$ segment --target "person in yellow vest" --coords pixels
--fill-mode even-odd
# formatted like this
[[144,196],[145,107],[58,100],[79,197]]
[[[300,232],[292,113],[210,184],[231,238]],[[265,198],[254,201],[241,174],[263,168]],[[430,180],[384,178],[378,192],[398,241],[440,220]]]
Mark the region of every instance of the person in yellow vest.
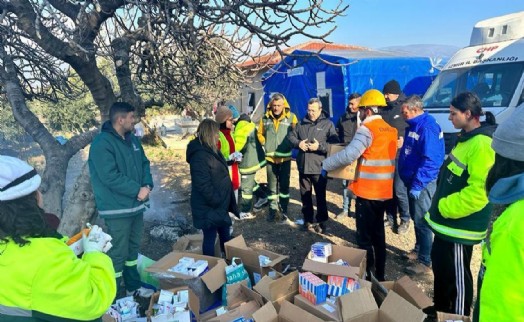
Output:
[[524,130],[524,109],[518,108],[508,119],[498,126],[493,135],[493,140],[491,145],[495,152],[495,161],[486,179],[486,188],[490,202],[503,208],[503,212],[495,220],[491,232],[487,237],[483,249],[483,268],[479,274],[479,291],[480,295],[477,301],[481,310],[475,310],[474,318],[475,322],[479,321],[478,317],[480,314],[480,321],[524,321],[524,293],[522,289],[524,282],[524,241],[522,237],[524,230]]
[[434,277],[434,308],[438,311],[455,314],[469,316],[473,298],[473,280],[470,267],[473,245],[480,243],[486,236],[492,206],[488,201],[485,189],[486,178],[495,158],[495,153],[491,147],[492,135],[496,127],[494,115],[486,113],[486,122],[481,122],[480,118],[483,113],[480,100],[473,92],[464,92],[457,95],[450,103],[449,118],[455,128],[461,130],[458,136],[457,142],[440,169],[437,188],[430,207],[425,217],[435,236],[432,245],[431,258]]
[[386,256],[384,218],[386,202],[393,197],[393,182],[395,170],[395,162],[397,147],[397,130],[386,123],[379,114],[381,108],[387,106],[384,96],[381,92],[375,89],[370,89],[363,94],[359,104],[360,114],[362,121],[361,125],[357,130],[354,137],[345,149],[329,157],[323,161],[323,176],[327,172],[350,164],[359,158],[357,178],[350,184],[350,188],[357,197],[356,202],[356,214],[357,242],[359,247],[367,251],[367,272],[369,277],[372,273],[380,281],[385,281],[385,268]]
[[[79,259],[64,241],[62,236],[46,222],[46,217],[42,208],[42,196],[38,190],[42,179],[28,163],[13,157],[0,156],[0,274],[1,278],[0,307],[0,321],[101,321],[100,317],[108,310],[116,295],[116,286],[115,273],[111,259],[103,252],[109,239],[104,236],[98,226],[93,226],[90,233],[82,239],[84,254]],[[95,237],[94,230],[98,232]]]
[[297,117],[290,111],[290,107],[284,95],[275,92],[272,96],[268,104],[267,111],[260,121],[257,133],[258,140],[264,146],[266,155],[267,165],[267,178],[270,191],[270,207],[267,219],[270,222],[274,221],[280,209],[280,219],[286,220],[289,201],[289,188],[292,150],[293,146],[287,137],[288,133],[292,131],[298,122]]

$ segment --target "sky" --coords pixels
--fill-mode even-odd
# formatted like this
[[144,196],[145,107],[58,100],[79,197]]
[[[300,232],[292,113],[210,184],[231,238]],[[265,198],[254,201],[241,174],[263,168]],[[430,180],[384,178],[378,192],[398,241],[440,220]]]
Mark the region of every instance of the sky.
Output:
[[[428,44],[449,45],[459,47],[468,46],[472,29],[476,22],[489,18],[519,11],[524,11],[524,1],[520,0],[350,0],[343,1],[350,6],[346,16],[337,18],[337,28],[327,39],[333,42],[376,48],[417,44]],[[292,45],[302,42],[303,38]]]

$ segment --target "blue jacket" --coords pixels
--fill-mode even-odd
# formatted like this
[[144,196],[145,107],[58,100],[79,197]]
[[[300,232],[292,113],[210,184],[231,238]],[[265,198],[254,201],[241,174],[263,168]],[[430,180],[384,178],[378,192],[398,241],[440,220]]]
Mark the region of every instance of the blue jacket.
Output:
[[405,122],[409,123],[405,131],[404,143],[401,149],[398,162],[399,174],[406,186],[410,189],[421,191],[431,182],[437,179],[441,165],[443,164],[445,154],[443,133],[440,127],[434,118],[426,112]]

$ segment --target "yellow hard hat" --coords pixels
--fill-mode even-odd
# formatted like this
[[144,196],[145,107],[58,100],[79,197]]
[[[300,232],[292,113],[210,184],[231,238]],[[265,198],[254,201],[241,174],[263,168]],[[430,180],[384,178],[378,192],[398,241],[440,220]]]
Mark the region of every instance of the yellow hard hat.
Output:
[[359,107],[383,107],[387,106],[387,104],[384,96],[379,90],[375,89],[371,89],[367,91],[362,95],[359,105]]

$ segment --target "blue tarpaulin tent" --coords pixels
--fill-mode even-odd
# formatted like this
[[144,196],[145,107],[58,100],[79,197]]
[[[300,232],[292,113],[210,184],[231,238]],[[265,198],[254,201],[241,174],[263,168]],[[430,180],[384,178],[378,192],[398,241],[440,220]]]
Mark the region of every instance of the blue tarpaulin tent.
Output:
[[284,94],[289,102],[291,109],[300,119],[305,116],[307,108],[307,101],[313,97],[319,97],[323,104],[324,111],[335,123],[344,112],[349,95],[354,92],[362,93],[371,88],[382,90],[385,83],[392,79],[397,80],[406,95],[416,94],[423,95],[440,70],[433,66],[430,57],[408,57],[390,52],[367,50],[359,50],[323,52],[316,57],[312,52],[297,50],[263,75],[264,95],[265,106],[267,104],[271,95],[276,92]]

